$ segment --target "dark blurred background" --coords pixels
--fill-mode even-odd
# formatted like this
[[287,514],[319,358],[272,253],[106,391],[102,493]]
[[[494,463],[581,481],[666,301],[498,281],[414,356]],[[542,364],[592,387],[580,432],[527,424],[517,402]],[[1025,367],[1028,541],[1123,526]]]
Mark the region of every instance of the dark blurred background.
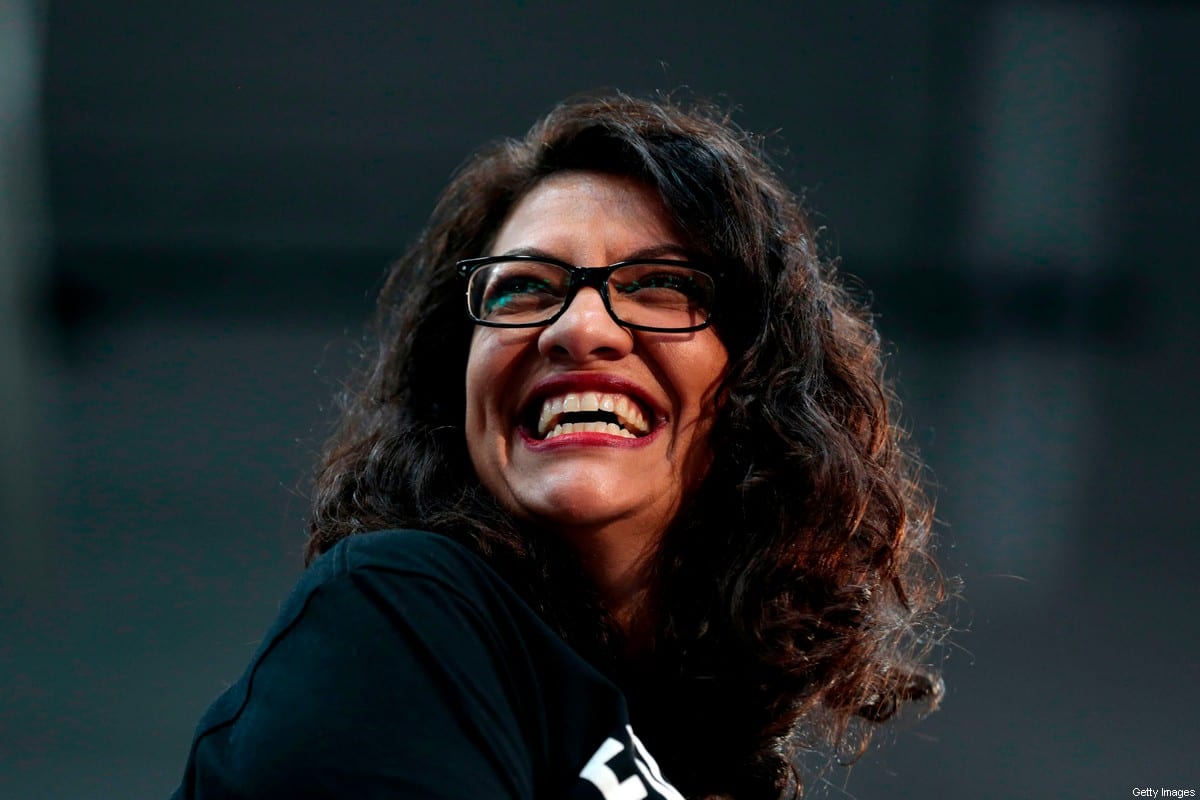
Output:
[[314,2],[49,2],[0,0],[0,798],[165,798],[180,776],[192,729],[206,705],[239,674],[300,569],[307,476],[384,268],[411,240],[454,167],[481,142],[519,132],[563,96],[607,85],[638,93],[682,88],[729,104],[744,127],[769,134],[782,171],[819,211],[829,249],[872,292],[915,443],[935,476],[944,567],[966,586],[951,612],[958,631],[941,652],[949,691],[937,715],[887,729],[855,767],[829,771],[813,796],[873,798],[1128,798],[1135,787],[1200,788],[1198,595],[1196,363],[1200,9],[1189,3],[984,2],[677,4]]

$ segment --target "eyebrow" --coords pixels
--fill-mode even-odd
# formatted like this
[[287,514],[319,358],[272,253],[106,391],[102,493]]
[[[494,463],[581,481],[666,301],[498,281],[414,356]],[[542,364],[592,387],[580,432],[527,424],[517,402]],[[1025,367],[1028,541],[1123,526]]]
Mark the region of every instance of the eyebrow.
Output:
[[[639,249],[629,254],[619,261],[635,261],[645,259],[656,259],[671,256],[691,261],[692,255],[681,245],[668,243],[664,243]],[[505,256],[523,256],[561,260],[556,256],[546,251],[536,247],[517,247],[498,255]]]

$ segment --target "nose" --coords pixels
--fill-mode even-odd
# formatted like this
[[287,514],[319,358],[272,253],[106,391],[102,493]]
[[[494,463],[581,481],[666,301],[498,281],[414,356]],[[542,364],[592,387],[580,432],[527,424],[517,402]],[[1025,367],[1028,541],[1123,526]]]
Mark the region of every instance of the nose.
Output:
[[553,360],[564,360],[581,363],[597,360],[609,360],[621,358],[633,349],[633,332],[622,326],[610,315],[601,295],[594,287],[582,287],[575,295],[561,316],[552,324],[543,329],[538,340],[538,347],[542,355]]

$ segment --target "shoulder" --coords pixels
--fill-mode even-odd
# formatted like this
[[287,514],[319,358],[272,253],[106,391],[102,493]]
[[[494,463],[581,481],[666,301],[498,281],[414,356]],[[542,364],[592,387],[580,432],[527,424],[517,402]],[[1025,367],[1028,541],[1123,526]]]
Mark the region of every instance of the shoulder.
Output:
[[198,728],[185,772],[183,798],[226,797],[216,787],[237,786],[240,796],[267,798],[327,796],[531,797],[549,762],[540,745],[546,738],[539,714],[537,668],[521,640],[533,628],[498,576],[467,549],[443,537],[419,531],[390,531],[352,536],[313,563],[300,580],[241,678],[210,707]]
[[393,530],[349,537],[313,563],[299,581],[242,677],[209,708],[194,738],[180,796],[201,800],[220,795],[219,787],[238,786],[244,796],[264,798],[310,796],[568,797],[618,797],[623,786],[649,797],[665,796],[648,790],[662,782],[631,733],[624,696],[541,621],[476,553],[444,536],[421,531]]
[[456,593],[474,596],[480,593],[512,593],[507,584],[480,556],[461,544],[445,536],[427,531],[408,529],[394,529],[348,536],[312,563],[296,589],[305,594],[313,589],[348,577],[364,579],[387,576],[391,579],[413,579],[431,582]]
[[431,563],[482,561],[479,557],[461,544],[444,535],[418,529],[390,529],[347,536],[313,562],[312,569],[325,568],[340,572],[357,568],[370,568],[423,569]]
[[569,658],[566,644],[495,570],[476,551],[446,536],[423,530],[394,529],[348,536],[315,561],[298,581],[283,606],[270,635],[285,634],[296,621],[313,618],[315,609],[335,607],[340,609],[339,633],[372,625],[414,632],[455,630],[457,643],[473,642],[488,649],[496,656],[526,658],[533,652],[559,658]]

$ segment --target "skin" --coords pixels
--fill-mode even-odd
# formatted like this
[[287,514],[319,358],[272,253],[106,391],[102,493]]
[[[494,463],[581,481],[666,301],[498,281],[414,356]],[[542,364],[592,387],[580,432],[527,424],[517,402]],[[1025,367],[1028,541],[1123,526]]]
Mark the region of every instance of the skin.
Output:
[[[608,313],[598,292],[585,287],[554,324],[541,328],[503,329],[476,326],[467,363],[465,428],[469,454],[481,483],[515,515],[565,536],[575,547],[611,612],[626,623],[644,585],[645,560],[690,493],[700,484],[711,460],[708,439],[715,408],[715,392],[728,367],[728,352],[712,327],[689,333],[644,332],[621,327]],[[565,172],[546,177],[518,203],[498,232],[492,248],[493,255],[535,251],[587,268],[639,257],[687,258],[683,242],[654,190],[634,179],[589,172]],[[546,380],[586,381],[625,381],[656,413],[655,427],[649,436],[633,442],[604,434],[578,435],[540,443],[521,431],[522,412]]]

